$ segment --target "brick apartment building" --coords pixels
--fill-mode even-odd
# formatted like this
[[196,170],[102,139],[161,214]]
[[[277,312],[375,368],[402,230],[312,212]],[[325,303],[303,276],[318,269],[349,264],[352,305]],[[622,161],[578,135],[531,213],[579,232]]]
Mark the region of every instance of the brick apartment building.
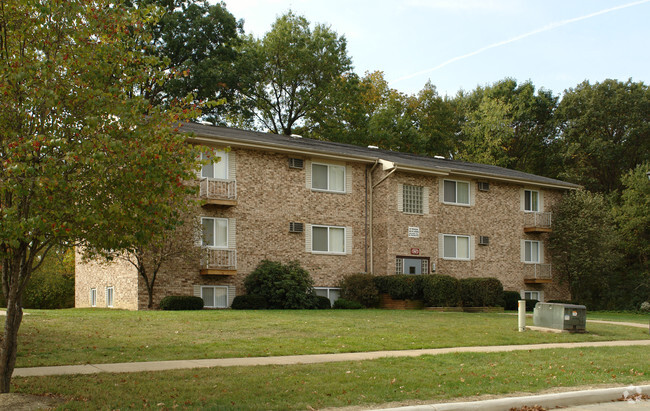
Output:
[[[203,235],[192,236],[182,243],[190,250],[202,249],[194,258],[179,257],[166,263],[159,273],[155,288],[154,305],[167,295],[194,295],[203,297],[206,307],[221,308],[229,307],[235,295],[244,293],[243,280],[263,259],[287,262],[296,259],[312,274],[318,294],[338,299],[337,283],[347,274],[366,272],[382,275],[395,273],[414,274],[440,273],[458,277],[497,277],[506,289],[518,291],[524,297],[542,300],[567,297],[567,290],[555,281],[545,244],[552,227],[551,207],[565,192],[579,188],[570,183],[494,166],[469,163],[309,139],[187,123],[182,129],[191,135],[188,142],[211,146],[221,161],[203,167],[199,180],[202,205],[196,212],[195,221]],[[94,262],[83,263],[78,256],[76,264],[76,307],[91,306],[139,309],[147,307],[147,287],[128,263],[118,262],[107,265]]]

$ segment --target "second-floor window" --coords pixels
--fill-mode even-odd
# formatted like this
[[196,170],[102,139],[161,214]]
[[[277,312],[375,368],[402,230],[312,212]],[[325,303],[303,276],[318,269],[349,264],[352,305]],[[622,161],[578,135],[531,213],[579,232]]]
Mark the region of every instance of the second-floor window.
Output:
[[201,245],[205,247],[220,248],[228,248],[228,219],[223,218],[201,217],[202,235],[202,240]]
[[444,187],[443,185],[444,193],[444,203],[467,205],[471,204],[470,203],[470,186],[468,182],[448,180],[444,180]]
[[529,263],[540,263],[540,241],[524,240],[524,262]]
[[536,212],[540,211],[539,206],[539,192],[532,190],[524,190],[524,210],[531,212]]
[[311,181],[312,183],[311,188],[315,190],[329,191],[343,193],[345,192],[345,183],[346,179],[345,172],[345,166],[328,164],[312,163],[312,170],[311,168],[312,177]]
[[201,154],[201,160],[208,160],[208,163],[203,165],[201,171],[201,178],[218,179],[228,179],[228,154],[223,150],[215,150],[215,151]]
[[423,186],[403,185],[403,212],[406,213],[419,214],[423,214]]
[[346,253],[346,238],[345,227],[329,226],[322,226],[314,225],[312,228],[312,252],[321,253],[330,253],[341,254]]

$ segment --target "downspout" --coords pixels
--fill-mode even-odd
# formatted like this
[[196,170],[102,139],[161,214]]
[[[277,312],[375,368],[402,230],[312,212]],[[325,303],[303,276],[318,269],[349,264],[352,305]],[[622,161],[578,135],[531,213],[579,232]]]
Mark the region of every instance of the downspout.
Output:
[[376,187],[385,180],[398,169],[394,164],[392,170],[378,181],[378,182],[372,185],[372,172],[377,165],[377,161],[373,167],[372,167],[370,175],[370,273],[374,273],[373,244],[373,199],[374,195],[373,192],[375,187]]
[[373,212],[372,179],[372,173],[379,162],[377,159],[368,172],[368,167],[366,167],[366,239],[365,243],[366,247],[365,260],[365,272],[368,273],[368,243],[370,251],[369,253],[370,259],[370,265],[371,269],[370,273],[372,273],[373,259]]

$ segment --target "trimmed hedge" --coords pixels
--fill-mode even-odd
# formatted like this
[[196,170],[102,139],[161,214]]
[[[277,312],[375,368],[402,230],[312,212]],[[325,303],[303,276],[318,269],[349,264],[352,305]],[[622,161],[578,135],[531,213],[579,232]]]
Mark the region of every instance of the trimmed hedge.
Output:
[[504,291],[503,295],[504,299],[504,309],[507,310],[518,310],[518,302],[521,298],[520,293],[515,291]]
[[268,308],[275,309],[307,309],[314,307],[313,290],[313,281],[308,272],[300,266],[299,262],[293,261],[286,264],[267,260],[263,260],[252,273],[247,276],[244,282],[247,293],[257,295],[264,297],[268,304]]
[[526,302],[526,311],[531,312],[529,311],[534,311],[535,306],[539,301],[540,300],[532,299],[527,299]]
[[359,273],[350,275],[344,277],[340,284],[341,292],[343,299],[355,301],[366,307],[376,307],[379,303],[379,292],[374,282],[374,276],[370,274]]
[[380,293],[389,294],[393,300],[421,300],[423,296],[422,293],[422,282],[424,276],[418,275],[410,275],[400,274],[398,275],[378,276],[374,277],[374,283]]
[[488,277],[486,278],[466,278],[460,280],[460,294],[463,307],[481,307],[485,306],[490,307],[503,306],[503,287],[500,281],[495,278]]
[[266,300],[263,296],[252,294],[247,294],[235,297],[231,305],[231,309],[244,310],[253,310],[266,309],[268,308],[268,304]]
[[160,303],[160,309],[165,310],[199,310],[203,309],[204,303],[203,299],[199,297],[193,296],[167,296],[162,299]]
[[365,307],[358,301],[347,300],[343,298],[338,298],[335,302],[333,306],[334,309],[361,309]]
[[459,306],[461,301],[460,296],[459,280],[453,277],[446,275],[434,274],[436,275],[426,275],[422,276],[422,290],[424,305],[430,307],[454,307]]
[[315,296],[314,303],[314,308],[319,309],[331,309],[332,307],[330,300],[327,297],[323,296]]

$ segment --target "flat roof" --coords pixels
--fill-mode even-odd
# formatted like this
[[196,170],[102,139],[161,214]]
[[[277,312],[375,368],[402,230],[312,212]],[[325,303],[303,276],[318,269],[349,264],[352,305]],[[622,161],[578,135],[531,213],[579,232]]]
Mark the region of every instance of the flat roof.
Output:
[[180,129],[181,132],[190,134],[189,140],[204,144],[228,145],[234,147],[247,147],[303,155],[310,155],[327,158],[366,163],[374,163],[378,160],[385,160],[395,163],[398,170],[445,176],[461,176],[490,180],[499,180],[564,189],[579,189],[580,185],[497,166],[459,161],[380,149],[294,136],[290,136],[195,123],[183,123]]

